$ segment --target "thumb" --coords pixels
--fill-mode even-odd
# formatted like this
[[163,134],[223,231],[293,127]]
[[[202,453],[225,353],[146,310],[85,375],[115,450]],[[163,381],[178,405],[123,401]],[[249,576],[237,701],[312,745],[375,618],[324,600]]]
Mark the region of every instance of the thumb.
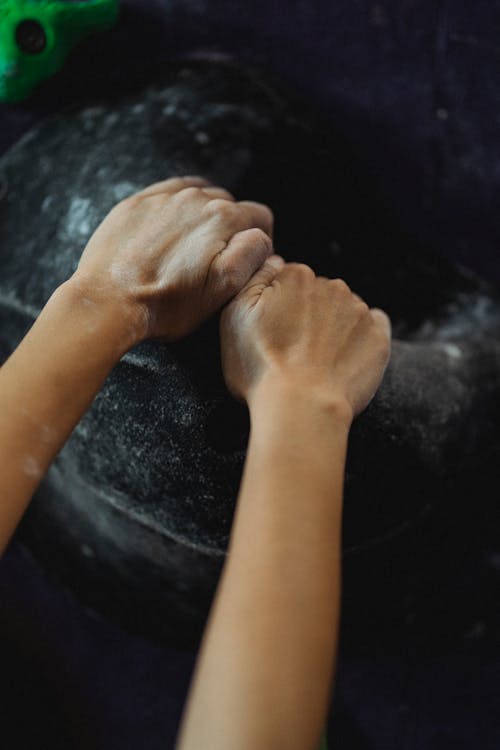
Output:
[[268,286],[272,283],[281,270],[286,264],[285,260],[278,254],[274,254],[265,260],[265,261],[249,280],[240,293],[241,296],[251,294],[255,292],[259,294]]
[[240,291],[223,310],[221,320],[221,325],[238,311],[247,310],[255,305],[266,287],[270,286],[281,270],[286,264],[285,260],[276,253],[268,257]]
[[[271,282],[278,270],[274,267],[275,260],[270,266],[267,265],[273,253],[272,241],[266,233],[256,227],[236,233],[226,247],[216,258],[209,271],[209,285],[212,306],[214,311],[234,298],[245,289],[258,283],[266,285]],[[269,281],[266,280],[271,270],[273,274]],[[284,261],[280,259],[283,266]]]

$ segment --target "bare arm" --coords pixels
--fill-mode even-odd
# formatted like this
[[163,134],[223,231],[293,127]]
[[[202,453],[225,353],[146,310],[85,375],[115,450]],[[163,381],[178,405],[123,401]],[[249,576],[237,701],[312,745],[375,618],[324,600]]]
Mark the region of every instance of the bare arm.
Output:
[[291,387],[278,391],[263,392],[255,401],[249,447],[226,566],[213,608],[191,700],[191,710],[180,747],[224,750],[318,748],[327,711],[339,617],[341,502],[348,424],[333,404],[325,404]]
[[149,336],[173,341],[187,334],[216,309],[233,297],[271,252],[272,214],[266,207],[250,202],[236,202],[230,194],[200,178],[176,178],[151,186],[115,207],[92,237],[83,254],[76,274],[54,293],[30,331],[0,371],[0,553],[5,547],[45,472],[94,397],[108,374],[127,350]]
[[269,261],[223,314],[221,328],[225,377],[233,394],[248,401],[251,418],[251,436],[227,560],[206,630],[180,734],[178,750],[192,750],[201,746],[208,750],[279,750],[317,750],[327,714],[337,642],[340,589],[340,547],[343,480],[348,434],[353,417],[366,406],[380,382],[389,354],[389,325],[384,313],[372,311],[342,283],[315,278],[311,270],[295,264],[273,270]]
[[68,282],[55,292],[22,342],[0,370],[0,552],[5,548],[33,494],[52,461],[88,407],[110,371],[120,358],[136,341],[133,331],[139,327],[132,317],[125,323],[118,308],[90,304],[77,285]]

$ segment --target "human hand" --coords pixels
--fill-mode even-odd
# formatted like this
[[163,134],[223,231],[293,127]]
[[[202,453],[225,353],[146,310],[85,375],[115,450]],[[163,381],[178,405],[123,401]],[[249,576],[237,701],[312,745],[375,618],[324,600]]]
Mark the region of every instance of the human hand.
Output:
[[282,258],[273,254],[263,265],[222,313],[220,322],[222,365],[227,386],[235,397],[246,400],[250,407],[256,394],[269,386],[296,385],[308,392],[312,390],[345,407],[350,420],[366,408],[379,386],[390,356],[391,325],[388,316],[380,309],[372,309],[340,279],[329,280],[315,275],[307,265],[294,263],[285,264]]
[[89,303],[114,302],[115,309],[123,312],[124,326],[135,320],[134,342],[151,337],[172,341],[185,336],[235,295],[272,252],[273,215],[270,209],[261,204],[248,201],[236,202],[232,194],[200,177],[178,177],[154,184],[116,205],[94,233],[84,251],[72,281],[82,292]]

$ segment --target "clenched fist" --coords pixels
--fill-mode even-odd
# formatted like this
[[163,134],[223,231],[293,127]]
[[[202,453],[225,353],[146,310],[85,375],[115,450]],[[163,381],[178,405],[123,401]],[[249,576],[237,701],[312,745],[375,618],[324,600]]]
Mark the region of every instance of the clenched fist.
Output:
[[237,202],[230,193],[200,177],[179,177],[157,183],[126,199],[114,207],[95,232],[84,251],[71,283],[80,288],[89,304],[113,301],[121,311],[128,326],[133,319],[137,329],[137,341],[154,336],[171,342],[189,333],[238,292],[272,252],[273,215],[270,209],[261,204],[248,201]]
[[251,404],[256,393],[270,383],[275,386],[294,384],[308,391],[313,389],[344,407],[351,420],[365,408],[373,397],[381,381],[390,356],[391,325],[384,311],[372,309],[340,279],[331,280],[316,276],[309,266],[295,263],[286,264],[280,256],[272,255],[222,313],[220,324],[222,364],[227,386],[234,396]]

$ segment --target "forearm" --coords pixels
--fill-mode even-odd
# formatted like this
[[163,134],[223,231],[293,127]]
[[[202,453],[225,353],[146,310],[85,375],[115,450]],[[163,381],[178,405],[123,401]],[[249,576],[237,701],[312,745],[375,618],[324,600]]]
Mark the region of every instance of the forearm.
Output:
[[211,614],[189,700],[179,747],[183,749],[199,747],[240,750],[244,748],[317,748],[327,709],[336,647],[339,612],[341,511],[343,480],[349,421],[334,405],[322,403],[314,396],[302,392],[281,390],[269,393],[253,405],[250,443],[226,565]]
[[136,332],[132,320],[125,326],[119,311],[109,306],[91,303],[72,280],[56,290],[25,338],[0,370],[0,552],[4,549],[42,477],[95,396],[107,375],[123,354],[133,343]]

